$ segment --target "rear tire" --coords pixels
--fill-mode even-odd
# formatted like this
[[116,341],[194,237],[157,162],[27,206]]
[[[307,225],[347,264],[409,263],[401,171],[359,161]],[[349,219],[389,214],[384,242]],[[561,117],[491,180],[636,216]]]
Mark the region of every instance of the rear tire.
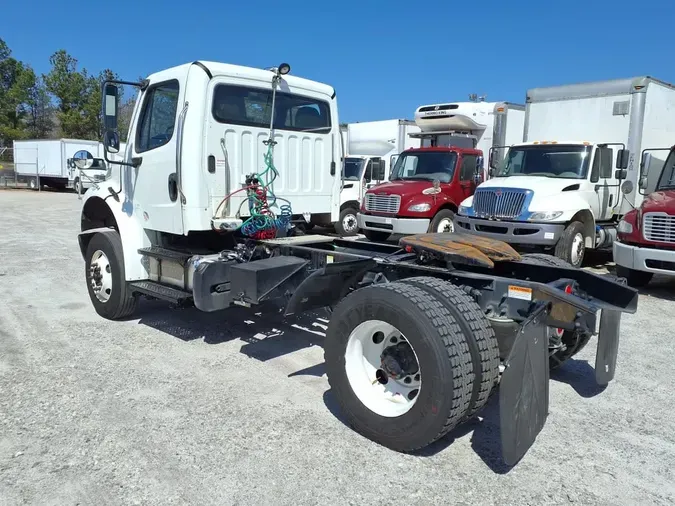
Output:
[[650,272],[640,271],[617,265],[616,266],[616,273],[618,277],[622,277],[626,279],[628,285],[634,288],[641,288],[647,286],[653,277],[653,273]]
[[498,382],[500,361],[499,346],[493,328],[481,309],[474,299],[459,287],[447,281],[436,278],[424,276],[404,279],[403,283],[417,286],[441,301],[460,326],[468,344],[474,369],[474,379],[471,403],[467,412],[467,418],[471,417],[486,405],[493,388]]
[[347,207],[341,211],[338,222],[334,224],[336,232],[342,237],[354,236],[358,234],[358,227],[357,216],[358,210],[352,207]]
[[137,296],[129,290],[125,277],[124,258],[120,236],[116,233],[96,233],[89,242],[86,253],[85,274],[89,295],[96,312],[101,316],[107,319],[114,320],[120,319],[130,316],[135,310],[137,303]]
[[374,242],[384,242],[388,240],[391,235],[391,233],[384,232],[378,231],[366,230],[361,231],[369,241]]
[[581,267],[584,258],[585,250],[585,246],[584,227],[582,223],[578,221],[573,221],[567,226],[555,247],[554,252],[557,257],[566,261],[575,267]]
[[[363,436],[395,451],[408,452],[423,448],[447,434],[465,418],[471,400],[474,377],[472,361],[467,341],[460,327],[441,301],[419,287],[398,282],[370,286],[356,291],[344,298],[335,308],[328,328],[324,346],[327,377],[333,393],[349,425]],[[368,350],[371,342],[387,347],[396,335],[411,346],[418,367],[419,387],[413,403],[402,414],[400,405],[408,403],[409,397],[380,394],[388,388],[397,388],[398,379],[389,387],[378,380],[381,355]],[[367,325],[382,321],[397,330],[388,337],[368,334]],[[354,340],[360,331],[366,332],[354,346]]]

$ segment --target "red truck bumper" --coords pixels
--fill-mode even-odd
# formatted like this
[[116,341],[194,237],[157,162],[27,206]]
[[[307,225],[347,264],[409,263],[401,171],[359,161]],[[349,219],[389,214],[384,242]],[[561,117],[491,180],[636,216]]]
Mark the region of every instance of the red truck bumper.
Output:
[[675,276],[675,250],[647,248],[626,244],[618,241],[614,241],[613,246],[613,254],[614,262],[620,266],[635,270]]

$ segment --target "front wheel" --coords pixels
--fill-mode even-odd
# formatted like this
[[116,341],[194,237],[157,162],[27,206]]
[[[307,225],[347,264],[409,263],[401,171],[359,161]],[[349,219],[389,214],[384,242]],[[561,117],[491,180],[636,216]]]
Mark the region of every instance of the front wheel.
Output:
[[454,222],[455,213],[451,210],[447,209],[442,209],[435,215],[430,224],[429,229],[429,233],[452,233],[455,231]]
[[555,256],[564,260],[575,267],[581,267],[585,253],[585,248],[584,227],[582,223],[578,221],[573,221],[567,226],[555,247]]
[[464,419],[471,404],[474,376],[472,358],[466,338],[450,313],[438,299],[420,287],[402,283],[386,283],[360,289],[344,298],[335,308],[327,332],[324,346],[327,377],[333,393],[349,425],[365,437],[396,451],[408,452],[422,448],[443,436]]
[[91,239],[88,245],[86,255],[86,269],[85,274],[90,298],[97,313],[104,318],[112,320],[120,319],[129,316],[134,312],[137,302],[137,297],[129,291],[125,276],[123,251],[120,236],[116,233],[110,232],[108,233],[96,233]]
[[347,207],[341,211],[339,219],[335,226],[336,232],[342,237],[353,236],[358,233],[357,210],[352,207]]

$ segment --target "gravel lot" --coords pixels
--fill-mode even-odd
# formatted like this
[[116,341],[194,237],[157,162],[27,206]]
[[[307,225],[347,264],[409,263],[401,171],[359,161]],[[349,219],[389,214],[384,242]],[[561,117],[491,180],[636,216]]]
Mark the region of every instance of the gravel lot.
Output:
[[142,302],[136,320],[112,323],[98,317],[89,303],[77,240],[80,202],[74,193],[0,191],[0,504],[164,504],[502,504],[674,504],[675,498],[675,382],[670,368],[675,320],[675,283],[660,279],[640,298],[638,314],[623,317],[617,378],[601,393],[594,384],[595,342],[552,378],[550,416],[534,447],[513,470],[500,465],[498,411],[494,399],[478,420],[458,429],[421,456],[398,455],[363,438],[342,424],[324,376],[321,349],[323,313],[285,322],[240,309],[213,315],[190,309],[170,311],[164,302]]

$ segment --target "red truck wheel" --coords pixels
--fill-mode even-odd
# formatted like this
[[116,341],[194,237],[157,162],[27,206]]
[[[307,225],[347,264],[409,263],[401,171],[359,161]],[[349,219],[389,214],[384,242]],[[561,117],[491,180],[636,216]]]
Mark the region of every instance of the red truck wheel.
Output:
[[442,209],[435,215],[430,224],[429,229],[429,233],[451,233],[455,231],[454,222],[455,213],[448,209]]

